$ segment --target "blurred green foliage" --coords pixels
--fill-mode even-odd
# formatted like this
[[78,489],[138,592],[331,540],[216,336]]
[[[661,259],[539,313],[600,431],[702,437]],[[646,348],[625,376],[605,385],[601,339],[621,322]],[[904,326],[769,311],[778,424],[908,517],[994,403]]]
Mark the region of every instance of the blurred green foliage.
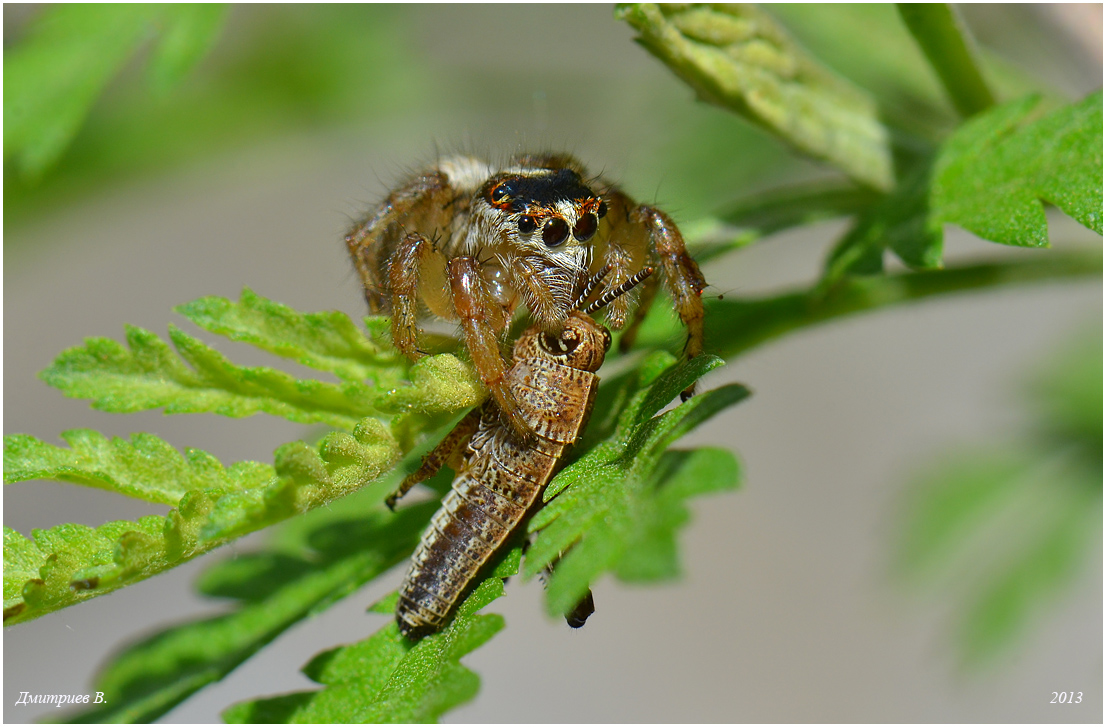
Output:
[[1006,445],[959,450],[918,478],[904,504],[896,570],[915,582],[938,581],[940,590],[950,591],[959,603],[955,619],[956,645],[962,664],[970,666],[991,661],[1010,650],[1080,571],[1092,549],[1101,546],[1102,510],[1102,418],[1103,368],[1101,324],[1055,353],[1049,366],[1029,386],[1032,425]]
[[10,157],[24,179],[35,180],[57,161],[76,134],[95,101],[129,58],[153,36],[157,42],[149,57],[150,86],[157,92],[165,95],[205,53],[220,28],[225,8],[220,5],[181,4],[169,5],[137,4],[62,4],[36,16],[23,41],[5,53],[4,74],[5,85],[4,128],[5,163]]
[[[189,162],[193,159],[255,144],[278,134],[341,123],[366,115],[409,112],[422,96],[418,64],[395,62],[409,55],[402,41],[404,16],[396,7],[379,5],[303,5],[235,6],[229,10],[228,27],[205,59],[200,57],[223,24],[220,7],[159,5],[60,5],[41,8],[25,30],[21,40],[5,49],[5,220],[6,226],[107,183]],[[150,63],[145,75],[136,73],[125,62],[136,52]],[[159,44],[151,51],[145,44],[160,32]]]

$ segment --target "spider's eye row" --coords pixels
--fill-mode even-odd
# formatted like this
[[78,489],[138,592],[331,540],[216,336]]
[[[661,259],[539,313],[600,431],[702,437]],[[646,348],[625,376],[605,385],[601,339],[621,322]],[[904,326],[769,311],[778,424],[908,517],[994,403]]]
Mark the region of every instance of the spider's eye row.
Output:
[[524,234],[528,234],[534,231],[537,227],[537,223],[533,216],[524,216],[519,218],[517,225],[519,232]]
[[542,231],[542,237],[544,244],[550,247],[555,247],[561,245],[568,239],[569,233],[569,228],[567,223],[562,219],[558,217],[552,217],[544,223]]
[[601,201],[599,207],[597,211],[598,218],[601,219],[606,215],[608,210],[606,203]]
[[573,230],[573,236],[579,241],[583,242],[588,240],[597,232],[598,220],[596,216],[592,214],[586,214],[581,216]]

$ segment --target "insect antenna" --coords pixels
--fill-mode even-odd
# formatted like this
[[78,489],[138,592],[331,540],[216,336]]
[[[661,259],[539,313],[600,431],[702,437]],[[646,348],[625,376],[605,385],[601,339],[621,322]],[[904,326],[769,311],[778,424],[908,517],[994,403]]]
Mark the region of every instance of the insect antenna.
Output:
[[613,265],[609,263],[605,265],[586,282],[579,296],[572,306],[572,310],[579,310],[590,296],[597,288],[598,286],[613,269]]
[[582,312],[589,314],[593,313],[611,302],[620,296],[630,291],[654,272],[653,267],[646,267],[634,275],[627,279],[624,283],[609,291],[589,305]]

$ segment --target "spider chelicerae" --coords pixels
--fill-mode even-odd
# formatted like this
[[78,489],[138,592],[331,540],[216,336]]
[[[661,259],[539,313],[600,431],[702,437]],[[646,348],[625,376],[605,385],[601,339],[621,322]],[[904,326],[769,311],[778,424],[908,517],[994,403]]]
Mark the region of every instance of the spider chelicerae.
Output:
[[671,218],[653,206],[636,203],[620,189],[598,177],[590,177],[578,160],[566,154],[521,155],[500,168],[469,156],[447,157],[393,191],[376,210],[355,225],[345,238],[372,312],[392,315],[393,344],[412,360],[421,356],[418,321],[422,304],[429,313],[459,323],[465,344],[479,376],[510,424],[523,436],[530,432],[504,379],[506,367],[499,345],[519,305],[526,306],[534,320],[552,333],[558,333],[589,276],[608,265],[607,290],[615,289],[643,267],[654,266],[664,273],[647,280],[637,296],[619,296],[607,310],[607,324],[614,329],[626,328],[619,345],[628,349],[663,280],[689,333],[684,351],[690,358],[702,353],[704,279]]

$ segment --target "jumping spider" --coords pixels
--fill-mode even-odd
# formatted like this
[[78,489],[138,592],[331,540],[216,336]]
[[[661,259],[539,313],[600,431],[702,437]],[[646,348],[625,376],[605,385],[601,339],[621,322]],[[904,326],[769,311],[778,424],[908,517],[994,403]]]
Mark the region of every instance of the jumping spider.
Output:
[[629,325],[621,340],[623,351],[630,346],[663,278],[688,333],[685,351],[690,358],[702,353],[703,315],[701,293],[706,283],[696,263],[688,254],[678,228],[666,214],[650,205],[639,205],[618,188],[598,178],[590,178],[578,160],[566,154],[521,155],[499,169],[480,160],[461,156],[447,158],[392,192],[377,210],[355,225],[345,238],[372,313],[391,313],[394,345],[411,359],[419,358],[419,301],[434,315],[458,322],[476,370],[510,424],[523,436],[530,433],[504,377],[506,370],[499,343],[519,305],[525,305],[536,322],[558,335],[581,288],[592,274],[609,264],[608,290],[615,289],[641,268],[652,264],[664,272],[643,284],[635,311],[633,296],[618,297],[608,308],[607,324],[615,330]]

